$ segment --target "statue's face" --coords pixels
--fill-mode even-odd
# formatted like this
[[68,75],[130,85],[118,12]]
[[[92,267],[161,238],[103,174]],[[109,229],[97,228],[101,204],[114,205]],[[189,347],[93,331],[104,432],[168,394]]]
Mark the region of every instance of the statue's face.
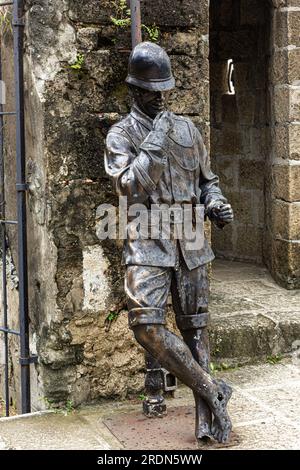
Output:
[[157,116],[160,112],[165,110],[170,93],[169,91],[164,92],[158,91],[150,91],[140,88],[132,87],[132,91],[134,99],[139,108],[147,115],[153,119]]

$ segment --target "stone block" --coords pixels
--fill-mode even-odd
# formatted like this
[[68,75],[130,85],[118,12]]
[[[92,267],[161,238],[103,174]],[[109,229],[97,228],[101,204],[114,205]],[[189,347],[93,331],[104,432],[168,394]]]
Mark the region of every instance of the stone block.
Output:
[[221,94],[217,92],[213,92],[210,96],[210,117],[211,125],[214,126],[221,125],[222,121],[222,96]]
[[272,130],[273,142],[274,148],[274,152],[277,158],[288,159],[290,158],[289,145],[289,126],[287,125],[276,125]]
[[278,200],[274,200],[272,204],[272,210],[271,214],[272,222],[272,230],[274,238],[284,239],[289,240],[300,240],[300,202],[296,203],[290,203],[283,201]]
[[[300,10],[294,10],[292,9],[287,12],[288,35],[288,39],[289,45],[300,46],[300,33],[299,35],[300,27]],[[299,3],[298,6],[299,8]]]
[[229,94],[226,94],[222,95],[222,122],[225,123],[230,123],[234,124],[238,122],[238,121],[242,123],[239,119],[239,116],[237,102],[237,98],[235,94],[233,95]]
[[185,56],[172,56],[171,60],[174,72],[176,83],[176,87],[170,97],[170,106],[173,112],[180,114],[200,115],[205,119],[209,120],[209,101],[208,60],[203,60],[199,66],[191,57]]
[[224,0],[221,2],[216,2],[219,4],[218,7],[218,20],[220,25],[224,27],[228,27],[234,24],[234,1],[232,0]]
[[235,62],[234,65],[234,79],[236,92],[238,93],[242,92],[242,93],[251,88],[251,81],[253,77],[253,75],[251,72],[251,64],[248,62]]
[[286,201],[291,202],[296,202],[300,201],[300,164],[294,164],[290,165],[286,164],[282,165],[274,165],[272,168],[272,189],[273,197]]
[[282,84],[286,83],[288,84],[295,85],[299,84],[300,70],[300,48],[294,48],[296,49],[278,51],[274,54],[271,72],[272,74],[272,82],[275,84]]
[[250,150],[247,156],[248,159],[261,160],[265,158],[269,153],[270,149],[269,145],[269,129],[264,126],[260,127],[254,127],[250,129],[245,130],[245,134],[250,134]]
[[276,126],[273,130],[273,141],[275,144],[275,153],[277,158],[289,159],[294,160],[300,160],[300,148],[299,144],[300,140],[300,124],[289,124],[285,126]]
[[289,10],[278,10],[275,12],[274,31],[274,36],[276,47],[295,46],[300,46],[300,37],[299,33],[300,27],[300,10],[293,10],[292,8]]
[[291,121],[300,121],[300,85],[296,86],[294,86],[290,88],[290,114],[289,116]]
[[188,116],[195,125],[197,127],[201,134],[205,145],[209,152],[210,146],[210,127],[209,122],[203,119],[199,116]]
[[279,47],[283,47],[288,45],[288,36],[287,17],[287,13],[286,11],[284,12],[280,10],[276,10],[274,14],[273,27],[274,41],[276,46]]
[[289,143],[290,159],[300,160],[300,124],[291,124],[288,126],[289,138]]
[[254,94],[250,93],[239,93],[237,96],[237,101],[238,119],[239,123],[243,125],[248,125],[250,126],[254,124],[255,113],[256,105],[256,98]]
[[255,189],[262,190],[264,186],[265,162],[257,160],[249,160],[241,159],[239,166],[239,184],[241,188],[246,189]]
[[296,242],[291,242],[287,240],[272,240],[272,274],[279,284],[288,289],[295,289],[300,288],[300,243]]
[[159,42],[161,46],[165,48],[169,55],[170,54],[187,55],[192,57],[196,56],[203,40],[196,30],[191,30],[187,32],[180,32],[176,31],[175,33],[171,32],[162,32]]
[[300,121],[300,86],[279,85],[274,87],[274,102],[275,122]]
[[99,128],[98,120],[96,116],[90,116],[81,114],[81,120],[72,119],[68,120],[63,118],[54,120],[50,123],[51,116],[46,116],[45,123],[47,126],[47,131],[46,135],[48,147],[48,151],[50,155],[48,168],[50,175],[56,179],[56,182],[60,181],[101,178],[104,173],[103,163],[104,139]]
[[190,27],[197,26],[202,34],[206,34],[208,32],[209,20],[209,9],[208,0],[201,1],[197,0],[158,0],[154,2],[152,1],[141,2],[142,10],[142,16],[144,24],[154,24],[165,27]]
[[212,126],[211,129],[210,137],[211,151],[211,157],[212,159],[217,156],[222,156],[224,155],[223,148],[223,130],[221,126]]
[[247,25],[252,25],[263,24],[265,21],[266,8],[265,3],[260,0],[241,0],[240,5],[240,22],[242,26]]
[[288,83],[297,85],[298,83],[299,85],[300,77],[300,47],[297,47],[299,48],[289,50],[288,53]]
[[225,192],[229,191],[233,191],[234,189],[238,190],[238,182],[239,162],[236,157],[216,156],[212,158],[212,167],[214,172],[218,175],[220,180],[220,184],[222,188]]
[[228,59],[239,60],[243,58],[252,57],[255,50],[256,52],[257,46],[258,36],[256,31],[252,30],[242,30],[238,31],[221,31],[219,39],[219,48],[218,53],[219,59]]
[[221,61],[217,62],[210,62],[210,88],[211,92],[217,92],[220,96],[228,91],[227,74],[227,61]]
[[215,254],[219,257],[232,257],[234,252],[235,239],[234,232],[234,226],[235,225],[231,224],[224,228],[226,229],[221,230],[212,225],[212,247]]
[[262,244],[263,236],[263,230],[254,225],[248,224],[247,225],[241,224],[237,224],[237,240],[235,250],[235,255],[237,259],[253,261],[254,262],[261,262],[262,258],[262,252],[263,242]]
[[243,152],[242,131],[239,129],[232,126],[225,126],[222,133],[222,143],[221,154],[226,155],[233,155],[242,154]]
[[223,185],[221,185],[223,192],[228,200],[228,201],[232,206],[234,213],[234,218],[236,223],[240,225],[241,224],[255,224],[256,222],[253,216],[254,210],[252,196],[252,191],[245,191],[239,190],[235,191],[228,189]]
[[111,0],[101,0],[101,3],[97,0],[89,0],[85,2],[78,2],[78,0],[70,0],[69,5],[69,10],[68,14],[72,21],[81,23],[104,24],[110,24],[111,22],[110,17],[116,15],[116,8]]
[[271,69],[271,80],[273,84],[281,84],[288,83],[288,51],[284,50],[282,51],[275,51],[272,58]]
[[99,28],[89,27],[85,27],[87,28],[80,28],[77,32],[77,38],[81,47],[82,47],[89,50],[93,50],[97,48],[99,39]]
[[286,86],[277,86],[275,87],[274,88],[274,109],[275,121],[278,122],[282,122],[289,121],[290,110],[289,101],[289,88]]

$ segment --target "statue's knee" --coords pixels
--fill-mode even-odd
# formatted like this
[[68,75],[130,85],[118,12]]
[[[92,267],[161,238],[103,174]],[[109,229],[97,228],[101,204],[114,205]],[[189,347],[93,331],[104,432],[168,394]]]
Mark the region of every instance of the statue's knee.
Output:
[[142,324],[132,327],[133,332],[138,343],[139,343],[144,347],[147,349],[151,348],[151,346],[155,344],[155,340],[160,336],[163,329],[164,329],[163,325],[149,324]]
[[147,308],[134,308],[129,311],[129,326],[133,331],[136,339],[144,348],[148,350],[152,350],[155,343],[164,328],[165,323],[165,310],[158,308]]
[[181,332],[192,330],[203,329],[207,328],[209,321],[209,315],[207,311],[198,311],[198,313],[193,315],[185,315],[177,316],[176,318],[176,322],[178,327]]

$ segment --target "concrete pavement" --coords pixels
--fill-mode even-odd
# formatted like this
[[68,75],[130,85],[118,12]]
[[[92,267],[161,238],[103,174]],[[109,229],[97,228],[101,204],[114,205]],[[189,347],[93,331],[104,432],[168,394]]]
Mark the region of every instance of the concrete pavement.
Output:
[[[113,401],[93,406],[83,407],[68,414],[51,412],[35,414],[25,417],[0,418],[0,449],[92,449],[96,450],[121,449],[196,449],[197,445],[193,437],[193,401],[191,392],[185,387],[181,387],[177,390],[175,398],[168,399],[169,416],[155,420],[144,418],[141,413],[141,403],[137,400],[119,402]],[[276,364],[263,364],[243,367],[224,372],[217,372],[218,377],[223,376],[233,387],[234,391],[229,408],[234,425],[233,439],[226,449],[300,449],[300,405],[299,401],[300,387],[300,373],[298,359],[286,360]],[[172,417],[179,414],[180,424]],[[147,444],[143,444],[142,436],[146,436]],[[209,448],[222,448],[222,446],[216,445]]]

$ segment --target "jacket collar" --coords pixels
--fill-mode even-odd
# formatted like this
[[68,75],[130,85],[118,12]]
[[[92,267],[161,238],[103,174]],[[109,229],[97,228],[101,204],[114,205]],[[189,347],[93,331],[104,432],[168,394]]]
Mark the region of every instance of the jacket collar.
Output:
[[136,104],[134,104],[131,110],[131,116],[136,120],[150,131],[153,129],[153,120],[148,116],[140,110]]

